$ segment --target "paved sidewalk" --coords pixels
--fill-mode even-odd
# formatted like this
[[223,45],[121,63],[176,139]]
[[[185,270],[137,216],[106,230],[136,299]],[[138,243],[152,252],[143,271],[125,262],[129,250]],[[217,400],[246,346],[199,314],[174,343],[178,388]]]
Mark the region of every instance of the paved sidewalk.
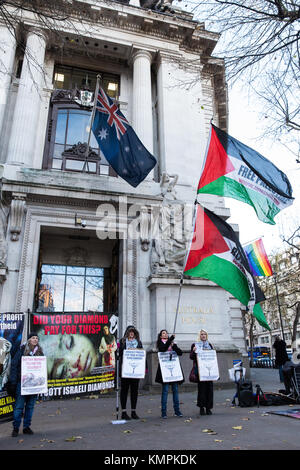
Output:
[[[180,418],[173,416],[171,393],[168,399],[168,419],[164,420],[160,419],[160,395],[141,391],[138,400],[137,412],[141,419],[136,421],[131,420],[124,424],[111,424],[115,417],[116,401],[115,397],[87,398],[41,402],[36,405],[32,426],[35,434],[31,436],[21,434],[16,438],[11,438],[12,422],[0,423],[0,450],[104,450],[110,457],[113,451],[122,450],[129,455],[133,450],[161,450],[165,452],[173,450],[178,452],[208,450],[300,450],[300,420],[269,414],[269,411],[289,409],[289,405],[281,406],[243,408],[230,406],[235,388],[222,390],[215,384],[213,416],[199,416],[199,410],[196,406],[196,392],[180,393],[181,408],[184,416]],[[251,377],[254,388],[258,382],[264,391],[275,392],[283,386],[279,381],[278,371],[273,369],[251,369]],[[300,404],[293,407],[300,408]]]

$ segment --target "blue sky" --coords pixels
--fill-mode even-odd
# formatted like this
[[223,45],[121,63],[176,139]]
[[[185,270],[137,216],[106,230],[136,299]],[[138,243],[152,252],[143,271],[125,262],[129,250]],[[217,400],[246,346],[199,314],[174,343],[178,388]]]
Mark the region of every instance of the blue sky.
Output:
[[257,103],[250,101],[246,91],[237,84],[229,91],[229,134],[258,151],[266,158],[273,162],[276,166],[288,176],[293,188],[293,194],[295,198],[293,205],[284,210],[275,217],[276,225],[271,225],[263,223],[258,220],[254,211],[251,207],[238,201],[232,199],[226,198],[225,205],[231,209],[231,216],[228,220],[229,223],[238,223],[240,230],[240,238],[242,245],[257,238],[263,237],[265,248],[268,254],[277,249],[283,248],[285,244],[280,240],[280,234],[284,233],[286,237],[291,233],[296,225],[300,226],[300,185],[299,181],[300,173],[300,165],[295,162],[296,157],[281,145],[267,138],[259,139],[262,133],[262,127],[259,114],[261,110]]

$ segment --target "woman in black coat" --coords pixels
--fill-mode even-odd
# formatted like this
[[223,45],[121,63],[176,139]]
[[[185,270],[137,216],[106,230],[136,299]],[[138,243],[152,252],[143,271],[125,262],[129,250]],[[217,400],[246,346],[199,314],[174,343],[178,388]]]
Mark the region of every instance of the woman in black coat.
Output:
[[[178,391],[178,385],[184,382],[184,380],[177,382],[164,383],[162,379],[162,375],[160,365],[159,363],[156,375],[155,381],[162,384],[161,407],[161,417],[165,419],[167,418],[167,402],[169,386],[170,385],[172,386],[173,400],[173,404],[175,415],[179,417],[183,416],[180,410],[179,396]],[[176,352],[178,356],[182,355],[181,349],[174,343],[175,335],[169,336],[167,330],[161,330],[158,335],[157,342],[157,348],[159,352],[163,352],[172,351]]]
[[285,341],[281,340],[279,336],[276,336],[274,342],[273,347],[275,350],[275,366],[278,367],[279,371],[280,382],[284,382],[283,367],[283,366],[289,359],[286,349],[286,345]]
[[[196,371],[196,376],[198,376],[198,386],[197,405],[200,409],[200,415],[212,415],[211,409],[213,408],[213,381],[200,381],[196,356],[196,347],[194,342],[191,347],[190,358],[193,362],[193,366]],[[206,330],[201,330],[199,334],[198,344],[201,349],[213,349],[213,346],[208,341],[208,336]]]
[[[139,419],[139,418],[136,412],[136,408],[138,395],[139,379],[131,378],[121,378],[121,386],[120,397],[122,412],[121,418],[126,420],[135,419]],[[143,345],[140,339],[138,330],[135,327],[131,326],[126,329],[126,330],[124,335],[120,342],[119,354],[120,368],[120,374],[121,376],[123,357],[123,353],[125,349],[143,349]],[[131,408],[131,419],[126,411],[127,399],[129,390],[130,388]]]

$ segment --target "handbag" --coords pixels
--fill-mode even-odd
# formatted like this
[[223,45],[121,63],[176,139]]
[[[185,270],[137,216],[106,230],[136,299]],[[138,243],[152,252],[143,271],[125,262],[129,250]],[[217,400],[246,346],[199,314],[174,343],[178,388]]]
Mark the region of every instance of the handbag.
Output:
[[197,366],[198,365],[194,364],[190,373],[189,377],[189,381],[193,383],[198,383],[199,381],[199,377],[198,373]]

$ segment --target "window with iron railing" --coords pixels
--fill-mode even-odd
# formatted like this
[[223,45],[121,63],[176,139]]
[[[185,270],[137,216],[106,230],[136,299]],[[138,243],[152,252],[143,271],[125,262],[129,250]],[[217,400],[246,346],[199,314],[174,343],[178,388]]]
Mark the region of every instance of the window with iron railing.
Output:
[[[97,72],[71,67],[55,66],[53,81],[54,89],[51,98],[48,125],[48,129],[44,155],[43,168],[50,168],[60,170],[117,176],[105,158],[92,132],[88,148],[91,115],[94,99],[94,94],[97,77]],[[119,76],[103,73],[101,77],[101,85],[110,97],[117,99],[119,95]]]

